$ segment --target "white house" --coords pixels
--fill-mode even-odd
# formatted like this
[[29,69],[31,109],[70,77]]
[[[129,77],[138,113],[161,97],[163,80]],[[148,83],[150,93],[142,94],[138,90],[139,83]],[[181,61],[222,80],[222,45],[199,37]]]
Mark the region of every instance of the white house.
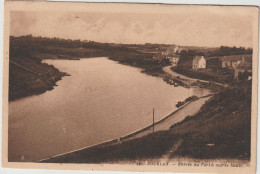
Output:
[[195,56],[194,60],[193,58],[192,67],[193,70],[201,69],[205,69],[206,67],[206,61],[204,57],[205,56]]

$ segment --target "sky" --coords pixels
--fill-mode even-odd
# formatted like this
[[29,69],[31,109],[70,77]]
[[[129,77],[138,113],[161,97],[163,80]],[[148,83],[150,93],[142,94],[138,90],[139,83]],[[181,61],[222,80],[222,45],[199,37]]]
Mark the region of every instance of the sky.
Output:
[[186,6],[158,5],[143,6],[129,9],[119,8],[106,8],[93,10],[69,11],[50,10],[38,11],[11,11],[10,35],[17,36],[32,34],[33,36],[52,37],[56,37],[68,39],[73,39],[88,40],[100,42],[132,44],[155,43],[173,44],[185,46],[200,46],[215,47],[223,45],[228,46],[235,46],[252,47],[253,43],[253,27],[252,16],[256,14],[256,10],[251,8],[216,6]]

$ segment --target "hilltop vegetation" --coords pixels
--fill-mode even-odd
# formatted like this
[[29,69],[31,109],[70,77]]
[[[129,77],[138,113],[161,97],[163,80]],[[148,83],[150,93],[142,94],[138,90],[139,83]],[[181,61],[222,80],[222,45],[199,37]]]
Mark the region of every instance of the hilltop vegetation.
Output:
[[218,56],[224,56],[235,55],[239,55],[252,54],[253,52],[254,51],[250,48],[240,47],[239,48],[234,46],[235,47],[222,46],[217,49],[211,52],[210,51],[209,57]]

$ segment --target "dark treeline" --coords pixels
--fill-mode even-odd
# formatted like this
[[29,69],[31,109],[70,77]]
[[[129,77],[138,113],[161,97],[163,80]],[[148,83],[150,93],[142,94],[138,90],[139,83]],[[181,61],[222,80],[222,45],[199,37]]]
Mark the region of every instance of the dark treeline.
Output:
[[31,35],[25,35],[27,36],[22,36],[18,37],[10,36],[10,44],[14,46],[16,46],[20,45],[20,46],[25,43],[28,45],[32,46],[32,47],[37,49],[36,47],[46,46],[50,47],[61,46],[65,48],[80,48],[78,47],[86,48],[105,49],[109,47],[109,44],[107,43],[100,43],[92,41],[88,41],[84,40],[84,41],[79,40],[75,40],[58,38],[54,37],[55,38],[40,37],[42,36],[36,37],[35,37]]
[[235,47],[221,46],[221,47],[214,51],[209,53],[210,56],[221,56],[236,55],[248,54],[252,54],[253,50],[251,48],[247,48],[247,49],[244,47]]
[[[51,54],[58,55],[64,55],[77,57],[86,56],[90,51],[85,49],[87,49],[96,50],[108,51],[108,52],[115,49],[123,51],[131,51],[131,49],[121,46],[122,45],[111,46],[107,43],[100,43],[92,41],[84,41],[78,40],[64,39],[53,37],[55,38],[38,37],[34,37],[31,35],[25,35],[27,36],[22,36],[18,37],[10,36],[10,57],[21,57],[26,58],[37,59],[34,55],[33,53]],[[75,51],[75,49],[81,49],[83,50],[79,50]]]
[[125,44],[101,43],[91,41],[86,41],[66,39],[57,38],[35,37],[31,35],[16,37],[10,36],[10,59],[27,58],[38,61],[48,58],[65,59],[69,59],[93,57],[108,57],[113,60],[119,61],[120,63],[127,64],[133,66],[144,68],[144,71],[150,73],[155,72],[157,73],[162,71],[162,66],[170,64],[165,60],[156,60],[152,59],[153,54],[142,53],[137,50],[141,48],[146,49],[151,47],[155,48],[163,45],[157,44],[143,44],[145,45]]

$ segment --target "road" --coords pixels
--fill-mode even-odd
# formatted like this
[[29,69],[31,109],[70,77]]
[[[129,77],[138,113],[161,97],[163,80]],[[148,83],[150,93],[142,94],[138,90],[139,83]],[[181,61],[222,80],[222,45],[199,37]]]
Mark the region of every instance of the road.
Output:
[[[163,67],[163,71],[164,71],[169,74],[175,77],[179,77],[184,80],[188,80],[189,81],[194,82],[198,81],[206,83],[210,83],[210,81],[209,81],[198,79],[188,77],[181,74],[179,74],[171,70],[171,67],[173,66],[165,66],[167,67]],[[228,85],[226,84],[219,83],[215,82],[211,82],[211,83],[215,83],[214,84],[226,87],[228,87]]]
[[[154,130],[156,132],[158,131],[169,130],[170,127],[174,124],[179,122],[183,120],[188,116],[192,116],[196,114],[200,109],[201,107],[210,97],[204,97],[206,98],[201,98],[185,105],[183,108],[176,112],[166,119],[158,124],[155,125]],[[153,132],[153,128],[152,127],[148,129],[144,131],[143,131],[136,135],[132,137],[127,139],[128,140],[134,138],[142,137],[143,136]]]

